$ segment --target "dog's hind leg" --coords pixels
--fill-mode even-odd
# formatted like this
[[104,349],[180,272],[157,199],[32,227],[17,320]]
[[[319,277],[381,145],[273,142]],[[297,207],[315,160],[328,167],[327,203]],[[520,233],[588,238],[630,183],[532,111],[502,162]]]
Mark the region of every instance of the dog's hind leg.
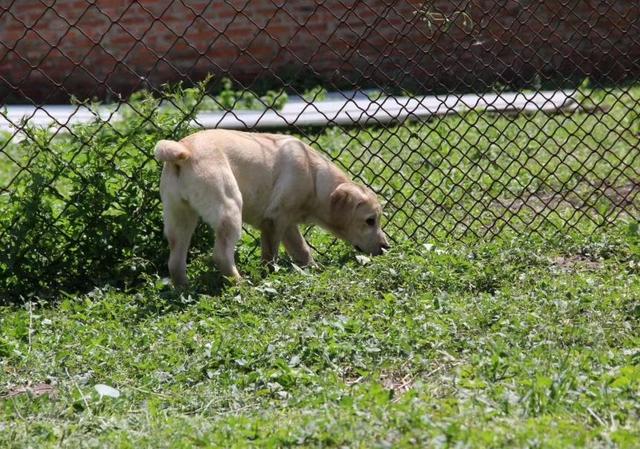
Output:
[[188,250],[192,236],[198,221],[198,215],[187,203],[181,200],[164,202],[164,233],[169,243],[170,251],[170,255],[168,265],[171,278],[173,282],[176,286],[183,286],[187,284],[186,263]]
[[291,224],[285,231],[283,241],[286,251],[294,262],[298,265],[304,267],[312,265],[314,262],[311,254],[311,250],[301,233],[298,227],[294,224]]
[[213,227],[215,235],[215,241],[213,258],[216,265],[222,274],[227,277],[231,277],[237,280],[241,278],[235,264],[234,253],[237,242],[240,238],[242,230],[242,215],[241,208],[231,202],[227,207],[220,209],[224,211],[219,217],[211,217],[211,220],[204,219]]

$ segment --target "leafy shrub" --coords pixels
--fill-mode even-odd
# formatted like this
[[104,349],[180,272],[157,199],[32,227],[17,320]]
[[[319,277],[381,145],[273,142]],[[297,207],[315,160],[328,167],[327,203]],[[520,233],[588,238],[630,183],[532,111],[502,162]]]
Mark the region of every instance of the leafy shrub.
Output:
[[[261,96],[255,92],[244,89],[238,90],[234,88],[232,81],[228,78],[222,78],[222,89],[215,95],[201,95],[201,88],[198,86],[190,88],[183,88],[179,85],[174,92],[181,92],[176,98],[175,94],[171,99],[170,106],[176,106],[184,110],[189,110],[194,109],[200,112],[208,111],[255,110],[260,110],[269,109],[280,110],[284,107],[288,100],[288,96],[284,90],[268,90],[265,94]],[[208,78],[204,83],[208,83]]]
[[305,101],[310,102],[319,101],[323,101],[327,99],[328,93],[324,87],[320,86],[315,87],[310,89],[305,90],[302,96]]
[[190,123],[204,95],[204,83],[188,91],[179,88],[167,93],[167,101],[184,107],[159,108],[160,101],[147,92],[135,93],[126,106],[120,108],[122,119],[116,122],[107,122],[97,119],[93,123],[70,126],[68,132],[24,126],[26,138],[16,145],[21,158],[20,165],[26,167],[12,182],[10,192],[0,198],[0,268],[0,302],[15,302],[26,296],[45,294],[60,290],[72,291],[86,289],[99,283],[114,282],[121,284],[135,281],[142,270],[166,261],[166,245],[162,237],[161,209],[159,205],[158,184],[160,169],[152,154],[155,143],[162,138],[180,139],[190,132]]

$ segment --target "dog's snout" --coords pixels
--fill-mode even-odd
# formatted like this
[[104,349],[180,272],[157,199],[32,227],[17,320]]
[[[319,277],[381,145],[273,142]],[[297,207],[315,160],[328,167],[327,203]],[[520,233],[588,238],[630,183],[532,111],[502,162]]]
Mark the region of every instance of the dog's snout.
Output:
[[380,235],[380,246],[382,250],[388,250],[390,247],[390,245],[387,238],[384,233],[381,232]]

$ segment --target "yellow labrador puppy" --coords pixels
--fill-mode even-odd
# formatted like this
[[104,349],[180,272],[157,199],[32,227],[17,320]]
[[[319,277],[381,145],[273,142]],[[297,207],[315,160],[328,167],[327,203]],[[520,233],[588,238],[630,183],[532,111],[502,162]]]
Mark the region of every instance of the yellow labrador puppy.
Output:
[[296,264],[306,266],[313,263],[310,249],[297,227],[302,223],[316,224],[354,245],[359,250],[374,255],[381,254],[389,245],[380,225],[381,207],[374,193],[367,188],[354,183],[326,158],[301,141],[291,136],[226,130],[208,130],[195,133],[179,141],[160,140],[155,147],[155,158],[165,162],[161,178],[160,191],[164,209],[164,231],[170,245],[169,271],[174,284],[182,285],[187,283],[186,268],[187,250],[200,215],[215,231],[214,261],[223,275],[240,279],[234,260],[234,248],[241,234],[243,221],[261,231],[262,259],[267,262],[275,261],[281,241]]

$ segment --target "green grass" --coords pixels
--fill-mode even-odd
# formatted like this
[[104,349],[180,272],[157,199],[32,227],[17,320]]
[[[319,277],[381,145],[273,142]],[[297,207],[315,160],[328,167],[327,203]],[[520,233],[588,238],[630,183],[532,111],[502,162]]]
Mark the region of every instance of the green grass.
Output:
[[[334,127],[311,131],[300,137],[330,156],[357,179],[373,187],[385,200],[386,230],[395,241],[459,238],[469,241],[494,237],[509,238],[524,233],[578,232],[589,235],[605,225],[640,214],[640,162],[638,126],[639,86],[588,91],[589,104],[600,105],[602,112],[547,115],[543,113],[509,116],[472,111],[423,123],[408,123],[395,126],[345,129]],[[140,275],[157,273],[165,265],[166,247],[162,239],[157,189],[160,167],[151,154],[155,142],[162,138],[179,138],[192,130],[186,125],[204,92],[194,88],[185,91],[177,88],[166,95],[174,103],[192,107],[184,111],[171,110],[147,93],[135,94],[123,111],[127,119],[116,123],[99,122],[73,126],[71,132],[53,135],[51,131],[25,128],[22,143],[8,142],[0,135],[0,186],[9,191],[0,195],[0,246],[8,250],[0,254],[0,304],[28,295],[54,295],[59,291],[85,291],[98,284],[129,285],[139,281]],[[332,240],[314,236],[310,240],[322,252],[329,252]],[[198,237],[196,251],[209,251],[211,238]]]
[[[589,102],[607,107],[606,112],[506,117],[476,111],[427,123],[363,129],[329,128],[302,136],[372,187],[387,200],[385,230],[398,242],[385,257],[356,259],[351,249],[316,231],[309,235],[322,267],[303,272],[285,260],[275,273],[260,268],[255,240],[246,235],[237,251],[244,284],[227,286],[210,264],[211,236],[201,227],[190,256],[191,289],[175,292],[164,278],[167,247],[162,237],[157,187],[159,168],[148,156],[156,139],[186,134],[183,115],[158,109],[158,101],[142,94],[127,111],[128,121],[82,125],[54,138],[49,131],[26,129],[27,138],[19,144],[0,134],[0,185],[10,193],[0,196],[0,228],[6,231],[0,243],[0,305],[0,335],[0,447],[374,447],[495,448],[640,447],[640,276],[638,110],[640,87],[589,92]],[[120,397],[100,396],[95,386],[104,384],[117,389]],[[200,93],[190,89],[182,99],[197,103]]]
[[[54,390],[48,395],[18,394],[0,400],[0,447],[287,447],[523,447],[532,448],[605,447],[631,448],[640,445],[638,422],[640,411],[640,237],[637,225],[617,226],[591,239],[567,236],[553,241],[528,238],[478,244],[403,245],[362,265],[353,260],[302,273],[286,264],[277,272],[263,275],[256,266],[243,267],[249,278],[240,286],[213,289],[203,280],[214,275],[202,260],[190,269],[195,285],[181,294],[152,278],[135,293],[98,288],[86,295],[62,297],[57,305],[33,303],[0,309],[0,387],[6,396],[27,385],[49,384]],[[95,384],[106,384],[120,390],[120,398],[98,397]],[[335,253],[349,256],[343,246]]]
[[606,113],[547,114],[541,113],[512,117],[473,111],[420,124],[349,131],[333,128],[310,140],[338,160],[341,165],[383,194],[388,201],[386,211],[390,218],[390,232],[401,237],[417,235],[419,239],[434,237],[439,240],[454,235],[490,236],[525,227],[533,231],[579,226],[583,232],[605,223],[619,214],[620,198],[611,191],[603,195],[606,186],[630,187],[640,180],[640,135],[637,131],[640,99],[640,87],[626,88],[592,93],[591,101],[607,109]]

